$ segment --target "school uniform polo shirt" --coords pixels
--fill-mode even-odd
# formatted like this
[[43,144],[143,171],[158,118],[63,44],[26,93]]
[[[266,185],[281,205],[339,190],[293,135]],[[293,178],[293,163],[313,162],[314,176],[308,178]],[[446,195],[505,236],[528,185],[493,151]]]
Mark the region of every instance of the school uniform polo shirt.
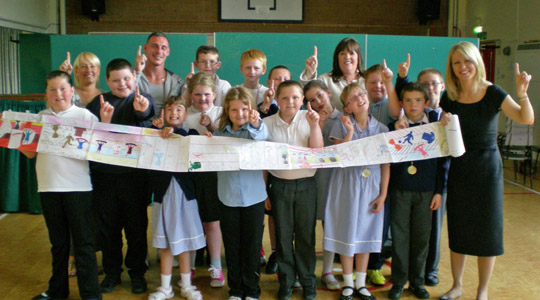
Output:
[[[304,147],[309,147],[309,139],[311,131],[309,124],[306,118],[308,111],[302,110],[297,112],[290,125],[287,123],[279,116],[279,113],[263,119],[268,129],[268,141],[275,142]],[[268,170],[271,174],[278,178],[290,180],[305,178],[314,176],[316,172],[316,169],[299,169],[297,170]]]

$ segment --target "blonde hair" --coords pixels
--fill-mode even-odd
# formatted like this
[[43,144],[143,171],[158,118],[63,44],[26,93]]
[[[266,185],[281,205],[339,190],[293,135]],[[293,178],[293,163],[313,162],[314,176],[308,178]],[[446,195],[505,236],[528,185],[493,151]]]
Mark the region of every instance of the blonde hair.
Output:
[[264,71],[266,71],[266,66],[267,60],[266,56],[261,50],[255,49],[250,49],[241,54],[241,66],[243,65],[246,60],[251,59],[255,60],[259,60],[262,62],[263,70]]
[[230,121],[229,114],[230,102],[237,100],[239,100],[246,105],[250,102],[253,108],[255,106],[253,97],[249,91],[245,88],[241,86],[237,86],[239,87],[234,87],[230,89],[227,93],[225,97],[222,105],[223,111],[219,119],[219,130],[222,132],[227,125],[232,125],[232,122]]
[[476,68],[476,72],[474,76],[475,88],[476,89],[483,85],[491,85],[486,79],[486,75],[485,66],[478,48],[473,44],[469,42],[461,42],[452,46],[449,52],[446,67],[446,88],[449,99],[454,101],[458,99],[462,91],[462,88],[458,78],[454,73],[452,66],[452,57],[457,52],[464,56],[468,60],[472,62]]
[[[74,69],[79,69],[81,64],[82,64],[82,60],[85,60],[97,67],[99,69],[101,69],[101,66],[99,58],[94,54],[90,52],[81,52],[76,58],[73,64]],[[80,85],[79,84],[77,76],[74,76],[74,81],[76,86]],[[96,84],[96,88],[100,87],[99,86],[99,76],[97,76]]]
[[[210,87],[213,92],[217,94],[217,87],[212,74],[208,74],[203,72],[199,72],[192,76],[189,82],[187,90],[186,99],[184,99],[187,106],[188,107],[192,105],[191,96],[196,86],[200,85],[201,86],[205,86]],[[214,99],[214,103],[215,101],[217,99]]]
[[363,86],[360,83],[356,82],[350,84],[344,88],[340,96],[340,100],[344,108],[346,107],[348,103],[347,100],[348,97],[351,92],[355,89],[359,89],[367,93]]

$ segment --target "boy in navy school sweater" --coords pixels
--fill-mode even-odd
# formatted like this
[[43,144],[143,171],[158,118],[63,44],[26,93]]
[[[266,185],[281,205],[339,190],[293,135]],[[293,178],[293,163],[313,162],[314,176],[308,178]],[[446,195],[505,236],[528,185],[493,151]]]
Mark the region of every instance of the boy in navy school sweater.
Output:
[[[393,240],[392,279],[393,286],[388,295],[389,299],[400,299],[403,291],[403,287],[409,280],[409,288],[419,299],[427,299],[430,295],[424,287],[424,270],[430,241],[432,211],[437,210],[441,204],[442,193],[445,187],[445,175],[448,167],[446,158],[435,158],[431,159],[408,162],[396,163],[391,165],[390,194],[391,203],[390,218],[390,224]],[[403,88],[400,103],[405,112],[404,117],[397,121],[389,124],[389,130],[397,130],[421,125],[438,121],[438,115],[434,110],[427,114],[423,111],[429,106],[427,90],[420,84],[415,82],[407,85]]]
[[[147,206],[150,202],[151,196],[149,189],[147,171],[139,169],[96,163],[91,163],[91,177],[94,188],[93,199],[100,239],[103,241],[103,265],[106,276],[100,285],[101,291],[105,293],[112,292],[120,282],[123,261],[122,248],[122,228],[129,244],[125,260],[125,264],[131,279],[132,293],[139,294],[146,292],[147,286],[144,276],[147,269],[146,259],[147,253],[147,243],[146,232],[148,223],[147,212]],[[130,63],[124,59],[114,59],[106,67],[106,80],[111,92],[98,96],[86,107],[103,122],[126,125],[144,127],[150,127],[156,109],[152,98],[149,94],[141,93],[135,86],[135,73]],[[108,116],[106,121],[102,116]]]

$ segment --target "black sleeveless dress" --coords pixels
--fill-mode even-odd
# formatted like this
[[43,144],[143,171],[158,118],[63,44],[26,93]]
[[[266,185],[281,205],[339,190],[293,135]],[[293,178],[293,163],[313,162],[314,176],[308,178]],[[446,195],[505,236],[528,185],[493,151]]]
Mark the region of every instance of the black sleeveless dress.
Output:
[[450,100],[445,92],[441,99],[441,106],[444,111],[458,115],[460,122],[466,153],[460,157],[451,159],[447,185],[447,212],[449,243],[450,249],[457,253],[478,256],[495,256],[503,254],[503,185],[502,162],[497,145],[497,138],[498,118],[501,105],[508,94],[497,85],[490,85],[485,95],[478,103],[465,104]]

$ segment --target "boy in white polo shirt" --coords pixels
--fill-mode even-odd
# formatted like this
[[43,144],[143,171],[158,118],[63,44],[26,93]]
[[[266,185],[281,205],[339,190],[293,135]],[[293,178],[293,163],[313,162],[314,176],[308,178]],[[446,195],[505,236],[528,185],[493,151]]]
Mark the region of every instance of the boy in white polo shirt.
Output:
[[[315,255],[315,236],[317,187],[314,177],[316,169],[298,169],[300,170],[269,171],[274,177],[270,186],[269,197],[270,201],[267,201],[267,209],[271,209],[276,223],[278,274],[280,286],[277,299],[284,300],[290,299],[292,294],[292,288],[297,273],[303,289],[303,299],[311,300],[316,298],[315,281],[314,271],[316,262]],[[300,111],[304,99],[302,86],[296,81],[289,80],[280,84],[277,90],[276,97],[279,108],[278,113],[264,119],[269,134],[268,141],[286,143],[293,145],[314,148],[324,147],[322,133],[318,124],[319,116],[308,103],[308,110]]]

